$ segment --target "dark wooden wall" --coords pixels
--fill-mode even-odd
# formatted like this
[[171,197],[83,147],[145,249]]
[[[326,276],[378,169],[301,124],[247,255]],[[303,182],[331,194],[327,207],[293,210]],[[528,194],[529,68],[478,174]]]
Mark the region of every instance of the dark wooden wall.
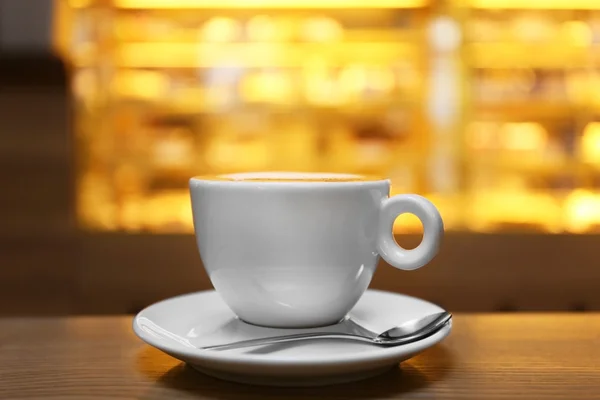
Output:
[[76,277],[76,264],[73,254],[76,244],[73,216],[73,166],[71,162],[73,151],[69,124],[70,120],[65,68],[59,60],[49,55],[39,54],[0,54],[0,313],[36,312],[41,313],[69,313],[74,305],[72,294]]
[[[24,55],[0,58],[0,315],[90,313],[132,313],[151,303],[169,296],[212,287],[200,262],[192,235],[131,235],[115,233],[97,234],[80,232],[76,229],[73,216],[74,192],[74,171],[70,108],[64,68],[55,58]],[[431,264],[417,271],[404,273],[382,263],[372,282],[372,287],[414,295],[436,302],[453,311],[600,310],[600,264],[596,253],[600,239],[598,235],[573,236],[569,235],[506,234],[485,235],[451,232],[446,235],[440,254]],[[416,237],[400,237],[399,242],[416,242]]]
[[[492,234],[486,235],[448,232],[439,254],[429,265],[415,271],[401,271],[381,262],[370,287],[418,296],[455,311],[573,311],[600,310],[600,263],[594,254],[600,239],[598,235],[536,235]],[[104,235],[87,235],[81,242],[82,269],[80,306],[84,312],[106,313],[137,310],[147,304],[173,295],[211,287],[201,262],[192,235],[129,235],[108,234]],[[416,237],[398,237],[401,242],[415,244],[420,240]]]

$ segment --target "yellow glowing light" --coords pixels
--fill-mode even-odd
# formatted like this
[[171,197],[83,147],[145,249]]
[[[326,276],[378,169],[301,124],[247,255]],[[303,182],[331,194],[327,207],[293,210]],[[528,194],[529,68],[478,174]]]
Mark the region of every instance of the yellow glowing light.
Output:
[[206,163],[215,171],[221,171],[230,169],[237,170],[247,170],[258,169],[263,170],[268,167],[270,160],[269,143],[267,138],[263,135],[259,135],[242,139],[243,138],[235,135],[227,136],[215,137],[209,145],[206,152]]
[[390,69],[383,67],[370,69],[368,76],[369,84],[370,87],[378,91],[385,92],[389,92],[393,90],[395,83],[395,77],[393,73]]
[[333,46],[326,43],[307,43],[301,44],[279,43],[197,43],[175,42],[164,43],[154,42],[130,42],[119,44],[115,51],[115,62],[117,66],[130,68],[141,67],[213,67],[220,65],[251,67],[296,66],[305,65],[307,57],[317,54],[327,59],[330,63],[338,65],[347,65],[348,60],[355,59],[357,54],[373,63],[389,63],[399,58],[410,59],[417,57],[418,49],[412,43],[387,43],[383,42],[337,43]]
[[502,126],[500,130],[500,140],[504,148],[511,150],[540,150],[546,145],[547,137],[547,132],[539,123],[527,122],[523,122],[521,123],[507,123]]
[[331,18],[325,17],[313,17],[306,20],[303,26],[303,37],[309,41],[318,42],[329,42],[338,41],[342,39],[344,33],[343,28],[339,22]]
[[580,189],[572,192],[567,198],[565,202],[565,208],[567,220],[566,223],[566,228],[570,231],[576,233],[582,233],[589,229],[590,225],[596,225],[600,224],[600,194]]
[[303,74],[304,76],[304,95],[311,104],[334,104],[338,101],[337,96],[339,93],[336,89],[336,82],[334,82],[332,72],[332,67],[323,57],[312,57],[305,61]]
[[367,85],[367,73],[365,67],[358,65],[349,65],[341,71],[338,77],[338,84],[341,91],[348,97],[356,96],[362,92]]
[[554,32],[551,20],[542,14],[532,14],[534,15],[522,16],[516,16],[510,23],[512,33],[517,41],[528,42],[541,42],[550,40]]
[[474,8],[491,9],[522,9],[526,10],[531,9],[542,9],[553,10],[560,9],[564,10],[587,9],[591,10],[596,9],[600,9],[600,3],[596,0],[531,0],[527,1],[519,0],[465,0],[465,3],[469,6]]
[[247,75],[241,82],[240,91],[243,99],[250,102],[255,101],[284,102],[290,99],[293,95],[294,89],[294,85],[289,76],[280,73],[256,72]]
[[411,233],[415,234],[419,233],[422,234],[423,230],[422,224],[418,217],[412,214],[406,213],[397,217],[393,224],[393,232],[396,234],[405,233]]
[[581,141],[582,151],[582,155],[584,160],[591,163],[600,163],[600,122],[590,122],[585,128],[583,132],[583,136]]
[[[589,59],[590,52],[583,48],[576,46],[561,46],[553,42],[554,35],[543,36],[535,33],[527,40],[545,40],[541,42],[526,42],[518,40],[507,42],[502,41],[486,43],[477,42],[466,45],[470,58],[471,65],[475,67],[496,69],[501,68],[512,68],[516,69],[531,68],[553,68],[564,69],[565,67],[585,64]],[[535,52],[535,58],[531,55]]]
[[135,70],[124,70],[116,73],[111,86],[112,92],[118,95],[126,97],[150,99],[158,99],[165,95],[169,88],[169,81],[167,76],[158,72]]
[[549,232],[556,232],[560,230],[561,222],[561,205],[551,194],[536,192],[524,189],[490,189],[475,195],[470,209],[471,217],[467,219],[467,223],[470,228],[477,231],[487,231],[497,224],[509,223],[538,226]]
[[240,37],[242,30],[241,25],[233,19],[224,17],[214,17],[207,22],[203,27],[201,33],[202,39],[208,42],[230,42],[234,41]]
[[258,15],[253,17],[248,21],[247,28],[247,32],[250,39],[256,41],[270,41],[274,40],[277,36],[277,31],[276,27],[272,18],[267,15]]
[[191,133],[186,129],[179,128],[172,131],[164,133],[162,137],[153,144],[152,155],[157,166],[161,168],[188,169],[192,167],[194,160],[195,153],[194,149],[194,145]]
[[343,9],[356,8],[413,8],[424,7],[429,4],[429,0],[298,0],[294,1],[280,0],[171,0],[113,0],[113,4],[118,8],[139,9],[173,9],[190,8],[201,9],[216,8],[220,9],[231,8],[244,8],[248,9],[265,8],[288,9],[296,9],[339,8]]
[[[140,200],[139,208],[141,209],[141,220],[144,228],[155,231],[168,232],[180,232],[184,231],[189,232],[193,232],[193,220],[189,203],[189,193],[185,190],[170,190],[168,191],[163,191]],[[136,230],[136,226],[124,226],[128,230]]]
[[589,26],[585,23],[581,21],[568,21],[562,24],[562,28],[563,32],[570,42],[577,46],[584,47],[589,46],[592,42],[593,38],[593,34]]

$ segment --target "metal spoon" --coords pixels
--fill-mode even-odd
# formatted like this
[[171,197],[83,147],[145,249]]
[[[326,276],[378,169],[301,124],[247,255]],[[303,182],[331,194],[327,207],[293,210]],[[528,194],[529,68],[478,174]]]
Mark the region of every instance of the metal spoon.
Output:
[[378,334],[356,325],[354,330],[361,333],[335,332],[318,332],[275,336],[241,341],[231,343],[200,347],[200,349],[210,350],[220,350],[276,344],[304,340],[327,339],[336,339],[351,340],[363,342],[381,346],[397,346],[421,340],[436,333],[449,323],[452,317],[451,313],[444,311],[409,321]]

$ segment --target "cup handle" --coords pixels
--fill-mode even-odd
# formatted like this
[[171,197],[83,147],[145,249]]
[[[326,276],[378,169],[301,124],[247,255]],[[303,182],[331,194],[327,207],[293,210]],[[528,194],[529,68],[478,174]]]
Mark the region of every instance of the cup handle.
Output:
[[[380,207],[377,243],[379,254],[385,261],[394,267],[403,270],[415,270],[430,262],[438,252],[444,230],[442,218],[436,207],[428,200],[422,196],[410,194],[403,194],[384,199],[381,203]],[[414,249],[404,249],[396,243],[393,233],[393,225],[396,218],[403,213],[411,213],[419,218],[423,226],[423,237],[421,243]]]

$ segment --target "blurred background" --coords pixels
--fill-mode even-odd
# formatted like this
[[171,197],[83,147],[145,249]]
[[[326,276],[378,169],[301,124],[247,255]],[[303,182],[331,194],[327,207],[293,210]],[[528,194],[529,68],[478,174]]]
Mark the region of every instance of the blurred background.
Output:
[[[166,0],[0,0],[0,251],[0,314],[132,313],[164,297],[211,287],[196,250],[187,187],[188,178],[196,174],[265,170],[323,171],[383,174],[392,179],[392,194],[410,192],[425,195],[439,207],[447,232],[440,255],[428,266],[415,272],[400,272],[382,263],[371,286],[423,297],[455,311],[600,310],[600,265],[596,251],[600,244],[600,2],[589,0]],[[419,243],[422,227],[416,218],[400,217],[394,227],[398,242],[409,248]]]

